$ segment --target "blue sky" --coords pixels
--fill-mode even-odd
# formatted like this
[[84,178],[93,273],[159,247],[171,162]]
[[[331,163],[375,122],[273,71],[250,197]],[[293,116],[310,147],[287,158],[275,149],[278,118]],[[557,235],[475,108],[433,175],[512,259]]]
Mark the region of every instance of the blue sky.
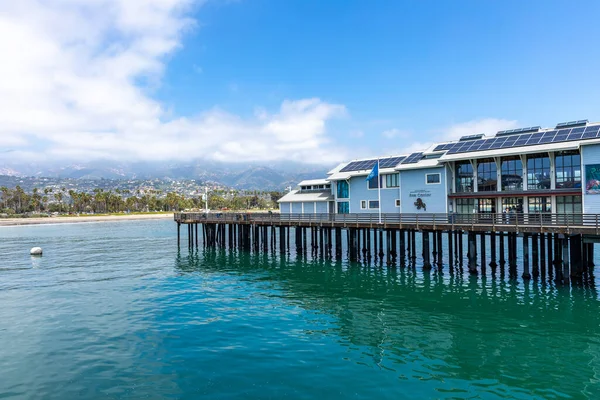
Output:
[[[600,1],[344,1],[256,0],[195,2],[188,0],[128,0],[94,0],[99,9],[66,9],[74,18],[105,13],[88,35],[72,32],[67,25],[55,41],[73,65],[49,66],[74,77],[52,86],[72,88],[73,93],[62,101],[69,112],[54,130],[73,130],[67,135],[50,132],[41,137],[36,126],[15,132],[15,120],[0,125],[10,132],[3,143],[27,155],[24,149],[32,137],[45,144],[50,157],[190,158],[196,156],[231,161],[268,161],[289,157],[295,160],[330,163],[342,158],[401,153],[425,146],[428,142],[458,137],[463,134],[534,125],[550,126],[561,121],[579,119],[600,120],[596,97],[600,84],[598,44],[600,25],[593,19],[600,14]],[[27,0],[40,14],[65,11],[65,1],[43,6],[38,1]],[[13,19],[33,29],[45,24],[9,7]],[[97,77],[79,71],[103,71],[98,65],[119,73],[97,82]],[[91,100],[80,93],[98,90],[102,96]],[[72,50],[74,40],[86,43],[86,51]],[[45,106],[24,102],[29,108]],[[133,3],[139,3],[134,10],[126,9]],[[110,88],[104,93],[103,81]],[[46,114],[57,115],[53,108]]]

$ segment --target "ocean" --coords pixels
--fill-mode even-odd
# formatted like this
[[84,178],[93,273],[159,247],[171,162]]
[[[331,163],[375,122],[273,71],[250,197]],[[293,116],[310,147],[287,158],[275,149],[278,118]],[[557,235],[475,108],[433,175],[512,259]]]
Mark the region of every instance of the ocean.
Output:
[[[288,254],[200,248],[192,251],[176,243],[176,224],[170,220],[133,221],[8,227],[0,227],[0,399],[289,399],[558,398],[600,398],[600,306],[594,278],[584,284],[565,287],[549,281],[509,279],[507,275],[470,276],[467,267],[425,271],[419,265],[404,267],[296,257],[293,250]],[[31,257],[28,250],[37,245],[44,249],[43,257]]]

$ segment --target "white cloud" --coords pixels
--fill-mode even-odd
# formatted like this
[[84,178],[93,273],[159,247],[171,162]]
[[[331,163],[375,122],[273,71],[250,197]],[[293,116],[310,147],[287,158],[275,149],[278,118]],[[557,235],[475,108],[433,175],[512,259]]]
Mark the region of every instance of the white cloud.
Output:
[[456,124],[444,129],[442,137],[446,140],[450,140],[459,139],[461,136],[484,133],[488,135],[497,133],[497,131],[516,128],[519,123],[515,120],[510,120],[490,118],[485,118],[468,121],[467,122]]
[[[145,159],[179,159],[203,157],[233,161],[290,159],[311,162],[331,162],[346,157],[344,153],[328,151],[329,142],[325,125],[330,119],[343,116],[346,111],[343,105],[326,103],[317,98],[284,101],[275,113],[262,110],[252,117],[244,119],[216,108],[188,117],[173,119],[163,105],[150,95],[160,83],[168,56],[180,48],[182,35],[196,24],[188,16],[190,10],[201,2],[189,0],[28,0],[0,2],[0,52],[3,56],[0,74],[0,146],[12,146],[12,157],[40,159],[40,150],[48,158],[81,159],[106,158],[134,160]],[[201,67],[193,66],[198,74]]]
[[387,139],[403,138],[407,138],[411,136],[408,132],[399,130],[400,129],[392,128],[394,129],[389,129],[382,132],[382,136]]

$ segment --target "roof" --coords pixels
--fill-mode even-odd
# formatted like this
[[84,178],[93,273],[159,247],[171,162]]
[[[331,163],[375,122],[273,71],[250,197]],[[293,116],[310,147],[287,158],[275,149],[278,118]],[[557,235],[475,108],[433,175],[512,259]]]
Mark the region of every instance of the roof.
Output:
[[[447,154],[438,159],[441,161],[450,161],[472,159],[483,158],[521,154],[527,154],[554,151],[578,149],[581,144],[593,144],[589,141],[573,141],[571,142],[566,142],[554,143],[530,146],[524,146],[501,149],[486,150],[466,153]],[[599,141],[595,140],[594,143]]]
[[289,202],[325,202],[334,200],[333,196],[332,196],[330,191],[321,191],[301,192],[298,190],[293,190],[288,193],[278,200],[278,203]]
[[308,180],[304,180],[297,184],[300,186],[319,185],[323,185],[331,183],[324,178],[321,179],[316,179]]

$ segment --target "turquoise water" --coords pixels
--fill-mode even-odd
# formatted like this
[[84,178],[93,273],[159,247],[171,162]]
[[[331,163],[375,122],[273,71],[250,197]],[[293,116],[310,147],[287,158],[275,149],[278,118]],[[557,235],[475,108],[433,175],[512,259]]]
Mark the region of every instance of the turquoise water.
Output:
[[[470,277],[466,270],[422,272],[421,268],[403,268],[324,261],[296,260],[293,255],[243,253],[220,250],[177,251],[175,224],[171,221],[120,222],[0,228],[0,399],[191,399],[204,398],[293,399],[504,398],[600,398],[600,308],[594,284],[558,288],[550,282],[533,281],[526,283],[490,276]],[[31,258],[27,251],[37,244],[45,250],[43,258]]]

